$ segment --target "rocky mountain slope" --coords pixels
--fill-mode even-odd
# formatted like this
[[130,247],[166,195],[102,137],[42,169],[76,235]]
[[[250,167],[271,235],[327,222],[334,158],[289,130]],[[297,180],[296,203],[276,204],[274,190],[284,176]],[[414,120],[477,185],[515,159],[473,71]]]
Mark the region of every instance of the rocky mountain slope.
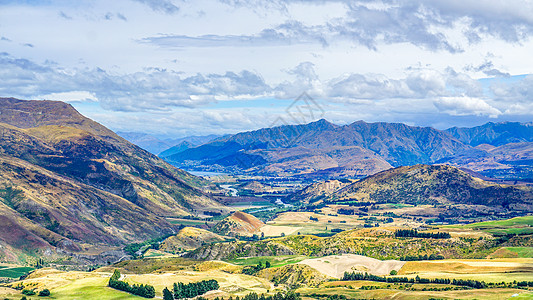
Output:
[[20,259],[17,250],[27,253],[60,249],[71,251],[81,251],[96,246],[106,247],[117,246],[170,234],[175,231],[175,227],[166,221],[163,216],[189,215],[192,210],[225,210],[223,206],[204,194],[201,189],[206,182],[172,166],[153,155],[128,142],[103,126],[81,115],[71,105],[53,101],[27,101],[10,98],[0,98],[0,209],[4,228],[0,232],[0,256]]

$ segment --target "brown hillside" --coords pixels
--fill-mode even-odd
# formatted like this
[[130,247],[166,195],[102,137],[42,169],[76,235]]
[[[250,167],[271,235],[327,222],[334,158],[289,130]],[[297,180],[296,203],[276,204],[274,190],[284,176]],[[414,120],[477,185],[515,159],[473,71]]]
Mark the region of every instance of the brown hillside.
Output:
[[224,235],[246,235],[248,236],[259,232],[261,227],[265,225],[264,223],[252,215],[243,212],[237,211],[236,212],[216,224],[213,230],[218,233]]
[[175,253],[180,252],[186,250],[191,250],[199,247],[208,244],[216,242],[222,242],[227,240],[227,238],[203,229],[191,227],[186,227],[182,229],[177,234],[166,239],[160,245],[159,249],[168,252]]

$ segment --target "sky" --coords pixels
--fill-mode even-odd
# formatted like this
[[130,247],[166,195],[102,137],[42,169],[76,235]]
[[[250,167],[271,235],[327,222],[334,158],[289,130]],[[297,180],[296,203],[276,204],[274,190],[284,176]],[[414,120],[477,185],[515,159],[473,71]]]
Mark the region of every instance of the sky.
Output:
[[57,100],[68,102],[85,115],[116,131],[149,133],[157,136],[178,138],[190,135],[225,134],[279,125],[305,123],[324,118],[336,124],[346,124],[359,120],[370,122],[394,122],[445,129],[454,126],[469,127],[491,122],[516,121],[533,122],[533,0],[449,0],[437,1],[387,0],[381,1],[299,0],[113,0],[76,1],[58,0],[0,0],[0,97]]

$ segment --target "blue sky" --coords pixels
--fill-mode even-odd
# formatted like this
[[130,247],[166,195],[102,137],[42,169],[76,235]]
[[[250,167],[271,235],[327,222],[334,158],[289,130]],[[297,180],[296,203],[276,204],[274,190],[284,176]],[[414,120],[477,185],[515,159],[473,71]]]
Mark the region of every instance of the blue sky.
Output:
[[[396,122],[442,129],[453,126],[474,126],[490,121],[533,121],[533,39],[533,2],[526,0],[505,1],[471,0],[424,1],[398,0],[371,1],[223,0],[182,1],[178,0],[0,1],[0,96],[27,99],[50,99],[70,102],[82,113],[116,131],[137,131],[172,137],[191,135],[234,133],[269,126],[281,119],[295,123],[321,116],[340,125],[358,120]],[[287,108],[304,92],[311,96],[321,108],[322,113],[304,118],[291,118]]]

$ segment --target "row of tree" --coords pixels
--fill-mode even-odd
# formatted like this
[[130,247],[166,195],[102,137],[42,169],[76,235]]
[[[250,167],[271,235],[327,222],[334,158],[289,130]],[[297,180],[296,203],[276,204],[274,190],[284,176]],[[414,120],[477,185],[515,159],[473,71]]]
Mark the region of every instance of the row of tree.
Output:
[[451,237],[449,233],[445,232],[429,233],[423,232],[419,232],[415,229],[400,229],[395,232],[395,237],[407,237],[424,238],[445,239],[449,238]]
[[483,281],[471,280],[440,278],[431,279],[421,278],[417,275],[416,278],[398,277],[390,277],[373,275],[373,274],[354,272],[344,272],[343,280],[349,281],[356,280],[361,280],[381,282],[396,283],[412,283],[435,284],[447,284],[461,286],[466,286],[478,289],[486,288],[487,284]]
[[115,269],[115,270],[108,283],[109,287],[119,290],[123,291],[139,296],[147,298],[155,298],[155,289],[153,286],[146,284],[147,285],[141,284],[135,284],[131,285],[128,283],[120,280],[121,275],[119,271]]
[[209,291],[219,289],[219,283],[215,280],[203,280],[198,282],[194,282],[187,284],[181,283],[181,282],[173,284],[173,294],[166,287],[163,291],[163,300],[170,300],[177,299],[192,298],[201,295]]
[[429,256],[426,254],[422,255],[422,254],[418,255],[413,255],[415,256],[407,255],[405,256],[400,258],[400,260],[405,261],[412,261],[431,260],[442,260],[446,258],[443,255],[439,254],[430,254]]

